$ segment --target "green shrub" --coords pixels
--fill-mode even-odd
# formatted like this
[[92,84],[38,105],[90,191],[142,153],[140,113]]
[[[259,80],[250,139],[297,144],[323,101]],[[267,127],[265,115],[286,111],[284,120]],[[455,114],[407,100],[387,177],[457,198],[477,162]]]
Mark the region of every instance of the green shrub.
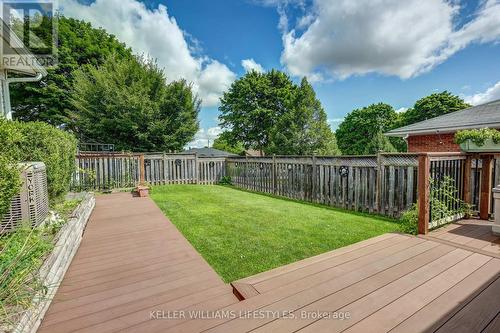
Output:
[[483,146],[486,140],[492,139],[495,144],[500,143],[500,131],[494,129],[485,128],[481,129],[465,130],[458,131],[455,135],[455,143],[459,144],[463,143],[469,140],[478,146]]
[[219,180],[218,184],[221,185],[232,185],[232,181],[230,176],[224,176]]
[[44,162],[47,168],[47,176],[49,197],[52,199],[65,194],[69,187],[71,176],[75,167],[74,160],[76,152],[77,143],[76,139],[73,135],[42,122],[26,122],[8,121],[4,119],[0,119],[0,138],[2,138],[2,144],[0,147],[0,156],[17,162],[30,161],[39,161]]
[[11,150],[22,138],[21,134],[17,129],[16,124],[8,121],[1,117],[0,118],[0,143],[1,141],[0,150],[0,217],[8,211],[12,197],[18,192],[20,184],[19,172],[16,168],[17,163],[14,154],[4,152],[8,149]]
[[21,183],[19,175],[19,171],[16,167],[16,163],[12,160],[6,157],[0,155],[0,217],[4,215],[8,211],[12,197],[17,193],[20,187]]
[[400,230],[405,233],[416,235],[418,232],[418,204],[413,204],[411,208],[402,213],[401,217],[400,218]]

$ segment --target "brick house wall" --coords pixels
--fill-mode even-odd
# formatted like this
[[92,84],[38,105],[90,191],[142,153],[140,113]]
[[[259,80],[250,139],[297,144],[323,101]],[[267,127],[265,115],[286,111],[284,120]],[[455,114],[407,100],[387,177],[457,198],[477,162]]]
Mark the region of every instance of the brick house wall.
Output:
[[408,144],[408,152],[460,152],[460,146],[454,142],[454,133],[445,133],[447,134],[417,135],[413,135],[409,136],[407,140]]

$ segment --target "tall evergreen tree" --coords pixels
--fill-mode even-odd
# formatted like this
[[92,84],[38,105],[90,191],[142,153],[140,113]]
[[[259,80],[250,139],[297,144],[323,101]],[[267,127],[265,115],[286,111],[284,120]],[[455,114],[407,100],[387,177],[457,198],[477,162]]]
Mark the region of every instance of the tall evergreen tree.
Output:
[[274,128],[272,134],[271,143],[267,150],[270,153],[284,154],[305,155],[317,154],[324,155],[335,155],[340,153],[337,146],[335,137],[327,121],[327,116],[320,102],[317,98],[314,90],[305,77],[303,78],[300,85],[295,91],[293,106],[289,112],[283,114]]

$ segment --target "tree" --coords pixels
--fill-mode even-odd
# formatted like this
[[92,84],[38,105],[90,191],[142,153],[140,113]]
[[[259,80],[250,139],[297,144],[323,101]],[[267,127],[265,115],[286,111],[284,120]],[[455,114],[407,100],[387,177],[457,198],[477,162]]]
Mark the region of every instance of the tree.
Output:
[[241,142],[246,149],[255,149],[263,151],[267,154],[295,154],[300,155],[318,153],[338,153],[335,137],[327,123],[326,115],[310,84],[304,78],[300,86],[296,85],[285,73],[275,70],[265,73],[259,73],[252,71],[233,83],[230,88],[221,98],[220,115],[220,126],[226,130],[225,138],[229,144],[234,145]]
[[229,132],[223,132],[214,140],[213,144],[213,148],[221,150],[240,155],[244,155],[245,153],[245,148],[241,142],[236,142],[238,143],[234,144],[229,143],[228,136]]
[[409,109],[402,114],[401,122],[401,126],[404,126],[439,116],[445,114],[453,112],[470,107],[470,105],[464,102],[464,100],[457,96],[452,94],[447,91],[444,91],[440,93],[434,93],[426,97],[420,99],[415,103],[414,107]]
[[335,136],[327,122],[327,116],[311,85],[309,83],[306,78],[303,78],[300,86],[296,89],[292,107],[289,112],[284,113],[278,120],[271,134],[271,142],[266,152],[270,153],[296,155],[310,155],[314,154],[325,155],[336,155],[340,153],[337,145]]
[[[47,69],[48,75],[38,82],[17,84],[11,84],[11,99],[14,118],[25,121],[33,121],[40,120],[57,126],[62,124],[72,127],[72,113],[76,111],[71,102],[71,93],[73,86],[73,72],[78,69],[83,70],[88,66],[98,66],[104,63],[108,56],[112,55],[116,58],[133,58],[131,50],[103,29],[96,29],[86,22],[60,16],[58,20],[58,43],[57,66]],[[52,27],[45,17],[43,23],[34,29],[37,36],[49,41],[52,33]]]
[[72,92],[72,104],[75,110],[75,130],[77,134],[102,142],[113,142],[118,150],[151,151],[163,151],[180,150],[193,138],[199,127],[197,117],[200,107],[200,100],[193,94],[191,86],[184,81],[176,81],[166,84],[164,73],[154,61],[138,57],[121,59],[111,56],[99,67],[92,67],[74,72],[74,88]]
[[388,138],[382,134],[391,129],[395,126],[398,116],[394,109],[390,105],[383,103],[378,103],[359,109],[354,110],[346,116],[344,120],[339,126],[336,132],[339,147],[343,154],[350,155],[374,154],[381,150],[384,151],[396,151],[393,145]]

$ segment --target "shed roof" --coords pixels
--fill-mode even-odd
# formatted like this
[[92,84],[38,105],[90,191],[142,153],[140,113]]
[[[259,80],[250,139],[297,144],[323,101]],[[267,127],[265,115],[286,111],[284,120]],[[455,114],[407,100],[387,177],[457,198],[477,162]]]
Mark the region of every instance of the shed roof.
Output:
[[454,132],[458,130],[484,128],[500,128],[500,99],[483,104],[433,118],[389,131],[385,135],[390,136],[403,137],[407,135],[433,134],[437,132],[442,133],[447,133]]

